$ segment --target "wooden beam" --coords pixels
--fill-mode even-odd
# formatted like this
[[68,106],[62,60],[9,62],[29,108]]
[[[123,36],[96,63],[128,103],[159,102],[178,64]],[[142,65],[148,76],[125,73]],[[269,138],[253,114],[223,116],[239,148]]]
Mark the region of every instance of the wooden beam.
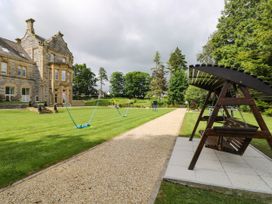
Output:
[[[238,132],[240,133],[233,131],[235,132],[228,131],[230,132],[220,133],[220,136],[234,138],[240,138],[238,137],[245,138],[243,137],[251,138],[262,139],[266,139],[269,134],[269,132],[265,131],[257,131],[252,135],[246,134],[248,133]],[[208,136],[211,137],[219,137],[218,133],[215,130],[211,129],[207,131]]]
[[225,82],[220,94],[218,100],[212,113],[210,117],[206,128],[201,139],[197,148],[192,159],[188,168],[189,170],[193,170],[201,152],[203,148],[208,136],[207,132],[213,125],[215,121],[214,118],[216,118],[218,114],[220,107],[219,103],[220,103],[223,97],[225,97],[226,94],[231,84],[229,82]]
[[[263,131],[268,132],[268,134],[266,138],[269,145],[272,150],[272,136],[263,118],[254,101],[253,101],[254,103],[250,105],[251,110],[259,126]],[[239,86],[240,90],[241,90],[245,97],[250,98],[251,98],[251,96],[249,92],[247,87],[243,86]]]
[[189,141],[192,141],[196,131],[198,127],[200,121],[201,121],[203,113],[204,113],[205,109],[206,108],[210,98],[212,92],[210,91],[209,91],[203,106],[197,120],[192,133],[189,139]]
[[252,105],[254,104],[254,100],[250,98],[251,99],[247,98],[226,98],[228,97],[224,98],[221,100],[219,105],[223,106],[234,105]]

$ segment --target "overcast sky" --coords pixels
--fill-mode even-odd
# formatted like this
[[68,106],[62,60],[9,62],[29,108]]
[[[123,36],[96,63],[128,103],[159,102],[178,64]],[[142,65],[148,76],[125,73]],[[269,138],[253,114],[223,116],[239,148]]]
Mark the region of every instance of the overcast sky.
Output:
[[35,31],[38,35],[47,38],[60,31],[64,34],[64,38],[73,54],[75,63],[86,63],[95,73],[101,65],[105,67],[109,74],[114,71],[120,71],[125,72],[136,70],[150,71],[150,69],[153,65],[153,58],[155,51],[160,51],[163,63],[167,61],[171,52],[177,47],[181,48],[186,57],[188,64],[196,63],[196,54],[201,51],[201,47],[205,44],[210,34],[215,31],[218,19],[224,6],[224,0],[46,0],[42,1],[34,0],[0,0],[0,36],[12,40],[18,37],[23,37],[26,27],[25,19],[34,18],[36,21],[34,25]]

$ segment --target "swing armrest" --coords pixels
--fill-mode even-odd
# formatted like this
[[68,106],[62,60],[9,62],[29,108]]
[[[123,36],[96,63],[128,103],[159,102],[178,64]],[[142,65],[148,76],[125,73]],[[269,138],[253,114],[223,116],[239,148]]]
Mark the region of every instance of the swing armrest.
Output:
[[257,130],[258,128],[259,127],[248,123],[247,123],[240,121],[234,118],[226,118],[226,123],[230,124],[231,126],[234,125],[232,126],[237,126],[249,128],[252,128]]
[[248,128],[236,127],[215,127],[213,128],[216,133],[221,133],[232,134],[236,135],[237,134],[255,134],[257,132],[257,128],[247,127]]
[[[215,122],[224,121],[225,119],[224,118],[226,117],[220,116],[216,116],[215,121]],[[208,121],[210,117],[211,116],[203,116],[201,119],[201,121]]]

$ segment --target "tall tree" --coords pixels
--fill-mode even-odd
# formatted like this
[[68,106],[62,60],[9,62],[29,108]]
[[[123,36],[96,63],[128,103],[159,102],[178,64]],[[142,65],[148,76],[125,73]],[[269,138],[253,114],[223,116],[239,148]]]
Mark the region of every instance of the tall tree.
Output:
[[215,61],[212,56],[213,47],[211,39],[212,38],[212,34],[209,39],[207,43],[202,48],[202,52],[198,54],[197,55],[197,59],[200,63],[209,64],[214,64],[215,62]]
[[136,71],[137,72],[130,72],[125,75],[125,95],[131,98],[144,98],[149,90],[150,80],[150,76],[148,73]]
[[264,0],[226,0],[224,10],[217,26],[217,31],[213,34],[208,42],[203,49],[202,56],[209,54],[214,62],[222,65],[235,67],[239,69],[243,69],[272,83],[272,79],[271,75],[272,71],[272,34],[271,30],[272,24],[271,17],[272,5],[272,1]]
[[105,68],[101,67],[100,66],[98,76],[98,80],[100,84],[99,94],[99,98],[101,98],[103,94],[103,85],[105,85],[104,81],[108,81],[107,73],[106,72]]
[[181,50],[177,47],[174,52],[172,52],[168,61],[168,68],[170,72],[171,73],[175,72],[175,71],[183,69],[184,70],[185,70],[187,69],[186,65],[187,63],[185,59],[185,55],[183,55]]
[[155,67],[152,68],[152,75],[150,85],[150,95],[155,97],[157,98],[161,98],[167,89],[167,83],[165,75],[166,73],[164,65],[161,62],[160,53],[157,51],[155,54],[154,60],[153,60],[155,64]]
[[184,101],[184,95],[185,91],[188,86],[186,72],[187,67],[187,63],[185,59],[185,55],[182,54],[181,50],[177,47],[175,51],[171,53],[171,54],[168,61],[168,68],[170,71],[170,77],[168,89],[168,102],[171,104],[182,104]]
[[110,79],[110,86],[111,94],[114,96],[124,96],[124,83],[125,81],[124,76],[122,72],[113,72]]
[[77,98],[81,96],[82,95],[88,96],[93,95],[97,95],[97,90],[95,89],[96,83],[97,82],[96,75],[92,72],[90,68],[87,68],[86,64],[75,64],[73,67],[74,72],[73,83],[73,92],[75,97]]

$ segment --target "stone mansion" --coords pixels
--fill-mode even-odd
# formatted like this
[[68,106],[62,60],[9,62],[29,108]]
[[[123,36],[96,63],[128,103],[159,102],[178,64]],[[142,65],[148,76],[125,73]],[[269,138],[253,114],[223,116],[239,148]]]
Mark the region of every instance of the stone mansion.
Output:
[[51,105],[55,103],[62,104],[63,102],[63,92],[65,92],[65,97],[70,104],[72,100],[72,83],[73,71],[72,67],[73,61],[73,56],[63,38],[63,34],[59,32],[50,38],[49,39],[45,39],[35,33],[33,25],[35,21],[31,19],[26,20],[27,26],[25,34],[22,38],[17,38],[15,42],[0,37],[0,100],[30,102],[41,101]]

